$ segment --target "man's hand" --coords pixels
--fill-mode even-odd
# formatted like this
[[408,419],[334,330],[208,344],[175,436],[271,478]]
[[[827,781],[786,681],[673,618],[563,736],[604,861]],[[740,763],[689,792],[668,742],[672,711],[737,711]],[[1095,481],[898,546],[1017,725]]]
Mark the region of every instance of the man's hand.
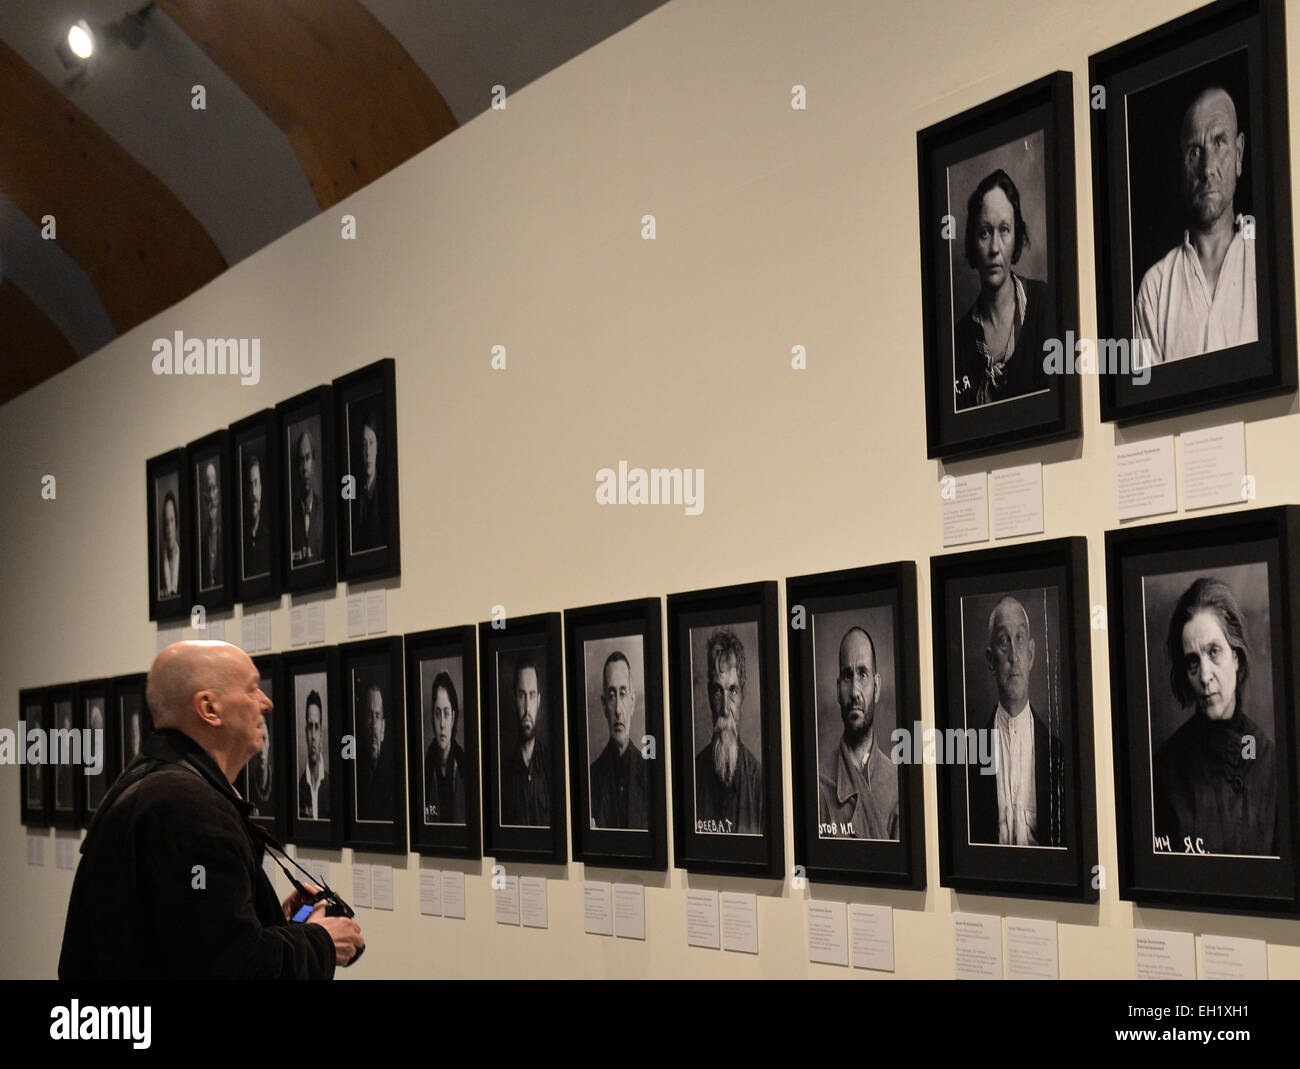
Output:
[[319,924],[328,931],[334,943],[336,955],[336,964],[341,967],[348,965],[365,944],[359,925],[354,919],[345,917],[330,917],[325,915],[325,907],[323,903],[318,905],[306,922]]
[[[307,901],[304,895],[296,890],[282,903],[286,920],[292,920],[294,915]],[[307,893],[313,895],[318,893],[323,889],[311,884],[304,884]]]

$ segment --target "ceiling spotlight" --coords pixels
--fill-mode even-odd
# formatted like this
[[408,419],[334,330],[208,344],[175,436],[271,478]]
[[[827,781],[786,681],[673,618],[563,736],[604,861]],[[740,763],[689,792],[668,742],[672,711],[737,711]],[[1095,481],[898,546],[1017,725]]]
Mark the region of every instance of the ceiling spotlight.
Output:
[[76,69],[83,68],[96,49],[94,35],[87,21],[83,19],[73,24],[69,29],[65,37],[56,44],[55,52],[65,69]]
[[68,31],[67,40],[69,48],[76,57],[82,60],[90,58],[94,50],[94,37],[86,20],[82,19],[75,23]]

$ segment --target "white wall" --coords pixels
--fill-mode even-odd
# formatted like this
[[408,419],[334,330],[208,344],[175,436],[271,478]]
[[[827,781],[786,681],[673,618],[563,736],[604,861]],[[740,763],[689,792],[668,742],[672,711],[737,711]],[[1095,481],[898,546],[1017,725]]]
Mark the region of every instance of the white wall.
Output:
[[[0,472],[1,724],[16,724],[18,688],[144,670],[156,650],[146,602],[145,460],[382,355],[397,358],[404,572],[388,603],[392,632],[480,621],[500,602],[512,615],[907,558],[919,561],[924,719],[932,724],[928,557],[940,551],[936,463],[925,459],[914,132],[1058,68],[1074,71],[1082,330],[1095,330],[1087,116],[1082,105],[1089,54],[1184,12],[1186,0],[1015,3],[999,0],[867,3],[677,0],[482,116],[362,192],[240,264],[196,295],[0,410],[0,438],[11,452]],[[549,931],[497,927],[484,863],[470,867],[468,921],[433,920],[418,915],[418,857],[397,868],[395,913],[362,912],[370,948],[358,976],[845,976],[844,970],[806,964],[804,895],[775,882],[651,876],[644,945],[582,935],[581,866],[511,868],[551,876]],[[1268,938],[1272,976],[1300,977],[1298,923],[1141,909],[1119,901],[1113,879],[1096,907],[954,894],[939,887],[934,768],[925,769],[930,890],[919,894],[814,886],[817,896],[895,905],[898,977],[951,977],[954,909],[1058,919],[1062,977],[1130,977],[1133,927],[1169,927]],[[1114,525],[1114,443],[1246,418],[1248,455],[1262,506],[1300,500],[1293,396],[1120,431],[1098,422],[1096,381],[1085,380],[1083,440],[1002,455],[995,465],[1045,460],[1046,537],[1087,535],[1092,603],[1104,603],[1103,530]],[[0,770],[0,908],[13,919],[0,954],[0,976],[53,976],[72,873],[54,869],[52,832],[43,869],[25,866],[16,767]],[[261,337],[262,384],[153,377],[150,342],[177,329],[191,335]],[[761,953],[758,957],[685,948],[684,886],[758,891]],[[594,472],[618,462],[706,468],[706,510],[598,507]],[[1099,640],[1092,651],[1100,860],[1116,873],[1107,653]],[[327,603],[327,640],[345,640],[344,590]],[[351,853],[335,854],[334,883],[347,894]],[[275,612],[274,647],[288,648],[288,607]],[[356,214],[359,240],[340,241],[338,218]],[[494,344],[508,347],[508,371],[489,370]],[[790,370],[791,345],[807,346],[808,370]],[[57,501],[40,499],[42,474],[58,476]],[[642,214],[657,216],[657,241],[639,238]],[[1300,9],[1292,6],[1289,48],[1294,71]],[[808,87],[807,111],[789,107],[794,83]]]

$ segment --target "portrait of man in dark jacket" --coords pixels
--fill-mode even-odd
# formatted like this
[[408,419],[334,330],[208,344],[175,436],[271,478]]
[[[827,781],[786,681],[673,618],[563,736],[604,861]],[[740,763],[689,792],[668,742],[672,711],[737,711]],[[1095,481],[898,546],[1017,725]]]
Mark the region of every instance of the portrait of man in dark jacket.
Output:
[[376,411],[370,407],[361,407],[358,419],[357,406],[352,406],[354,442],[352,447],[353,473],[356,480],[356,498],[349,503],[351,540],[349,550],[353,554],[384,548],[385,544],[383,505],[383,486],[380,461],[379,428]]
[[996,684],[997,706],[980,727],[994,739],[997,756],[990,771],[972,764],[967,771],[970,842],[990,845],[1056,847],[1064,844],[1064,752],[1059,738],[1030,702],[1030,679],[1038,660],[1038,644],[1031,632],[1028,614],[1020,600],[1008,594],[997,602],[988,618],[985,662]]
[[636,693],[633,687],[630,661],[623,652],[616,650],[608,655],[602,669],[600,701],[609,732],[608,742],[590,767],[590,819],[592,828],[646,830],[648,826],[647,772],[644,757],[632,739],[632,723],[636,708]]
[[541,674],[539,669],[544,651],[540,649],[521,650],[512,675],[513,682],[503,704],[503,722],[513,711],[516,734],[513,746],[504,747],[500,755],[500,820],[506,826],[549,827],[551,823],[551,770],[542,717],[551,712],[542,708]]
[[389,735],[383,690],[377,682],[371,682],[362,689],[362,698],[356,711],[358,750],[356,764],[356,816],[358,820],[373,821],[390,821],[394,819],[395,790],[394,745]]

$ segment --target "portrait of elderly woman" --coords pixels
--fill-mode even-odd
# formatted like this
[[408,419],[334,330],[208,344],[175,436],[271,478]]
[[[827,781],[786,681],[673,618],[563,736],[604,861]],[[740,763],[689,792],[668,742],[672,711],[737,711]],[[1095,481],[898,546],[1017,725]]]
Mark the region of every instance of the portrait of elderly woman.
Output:
[[1154,831],[1157,852],[1199,854],[1276,856],[1277,787],[1274,743],[1251,714],[1247,688],[1252,652],[1246,617],[1232,588],[1218,577],[1200,576],[1181,594],[1171,614],[1166,640],[1170,688],[1179,705],[1191,714],[1155,752],[1153,781]]
[[1034,241],[1022,210],[1020,190],[1009,174],[1000,167],[985,175],[972,190],[966,205],[964,247],[965,264],[978,275],[979,292],[954,327],[955,405],[957,411],[1032,394],[1048,388],[1043,363],[1049,295],[1046,284],[1017,273],[1014,268]]

